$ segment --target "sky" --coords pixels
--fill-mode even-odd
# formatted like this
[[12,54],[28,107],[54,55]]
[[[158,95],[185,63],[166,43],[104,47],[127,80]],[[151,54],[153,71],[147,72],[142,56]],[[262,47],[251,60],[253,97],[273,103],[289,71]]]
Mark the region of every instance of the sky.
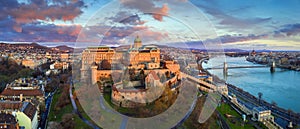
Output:
[[110,45],[119,45],[132,43],[136,35],[140,36],[146,44],[169,44],[179,42],[189,42],[206,44],[207,47],[214,48],[215,43],[222,44],[223,48],[254,49],[287,50],[300,50],[300,0],[294,0],[285,1],[279,0],[243,0],[239,1],[219,0],[112,0],[2,0],[0,3],[0,41],[7,42],[57,42],[57,44],[64,42],[76,42],[80,47],[82,44],[95,45],[103,44]]

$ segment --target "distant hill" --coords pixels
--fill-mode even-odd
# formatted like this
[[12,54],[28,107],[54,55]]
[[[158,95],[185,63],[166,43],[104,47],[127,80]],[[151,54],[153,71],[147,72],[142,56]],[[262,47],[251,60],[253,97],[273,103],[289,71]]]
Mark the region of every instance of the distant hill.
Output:
[[22,47],[33,47],[35,49],[50,49],[48,47],[44,46],[38,44],[33,42],[34,43],[0,43],[0,46],[5,47],[5,46],[8,47],[17,47],[15,48]]
[[182,42],[172,43],[168,43],[167,46],[169,46],[179,48],[185,48],[200,49],[206,49],[206,48],[202,41],[193,41],[189,42]]
[[60,46],[53,47],[51,48],[55,48],[59,50],[59,51],[72,52],[74,51],[74,48],[64,45],[60,45]]
[[62,45],[54,47],[50,47],[44,46],[34,42],[30,43],[19,43],[15,42],[17,43],[0,43],[0,47],[4,48],[2,49],[11,48],[24,48],[37,49],[41,49],[46,51],[50,50],[48,51],[52,51],[55,50],[53,51],[69,52],[73,52],[74,50],[74,48],[64,45]]

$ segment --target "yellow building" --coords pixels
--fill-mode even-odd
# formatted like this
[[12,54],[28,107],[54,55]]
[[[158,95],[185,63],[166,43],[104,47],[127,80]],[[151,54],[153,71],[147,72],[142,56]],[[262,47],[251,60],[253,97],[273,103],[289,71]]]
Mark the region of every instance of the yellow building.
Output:
[[0,108],[1,106],[0,112],[4,112],[9,113],[13,115],[17,121],[18,125],[20,128],[31,129],[37,129],[38,125],[38,111],[36,107],[30,102],[9,101],[1,101],[0,104]]
[[252,117],[253,115],[252,120],[256,121],[260,121],[260,122],[269,120],[274,121],[274,118],[271,114],[271,110],[266,109],[263,107],[254,107],[252,113],[253,111]]
[[23,59],[21,63],[23,63],[21,64],[32,69],[34,69],[37,65],[37,64],[34,60],[30,59],[25,59],[24,61]]
[[61,53],[60,56],[61,60],[64,61],[68,61],[70,57],[71,56],[67,53]]
[[[145,46],[142,45],[142,41],[138,35],[134,41],[133,48],[132,45],[129,49],[121,51],[117,51],[116,48],[112,48],[105,46],[93,47],[89,47],[82,52],[82,59],[81,78],[83,79],[90,78],[94,78],[95,79],[92,79],[93,84],[101,75],[109,76],[111,71],[98,70],[99,66],[102,62],[103,61],[107,61],[110,65],[119,64],[123,64],[125,68],[126,67],[129,67],[137,69],[155,69],[160,68],[160,49],[156,46],[151,45]],[[105,72],[106,73],[101,73],[101,71]]]

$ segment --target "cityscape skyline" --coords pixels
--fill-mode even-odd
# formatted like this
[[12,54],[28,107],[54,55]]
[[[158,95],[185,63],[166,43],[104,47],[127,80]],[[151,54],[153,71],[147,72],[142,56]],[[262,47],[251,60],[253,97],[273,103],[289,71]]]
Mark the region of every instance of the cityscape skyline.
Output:
[[41,129],[114,128],[149,128],[162,129],[169,128],[192,129],[206,128],[219,129],[241,128],[250,129],[262,128],[275,129],[300,129],[299,83],[300,78],[300,0],[294,0],[286,1],[274,0],[261,1],[257,0],[232,1],[210,0],[59,0],[1,0],[0,6],[0,128],[18,129],[23,128]]
[[[0,6],[2,6],[0,16],[1,35],[0,41],[7,42],[57,42],[76,42],[77,37],[83,29],[90,29],[84,33],[89,35],[89,40],[85,42],[99,42],[101,38],[106,37],[116,43],[121,44],[130,43],[127,36],[141,32],[150,38],[144,38],[146,43],[147,41],[165,42],[172,43],[178,41],[185,42],[193,42],[197,41],[208,42],[221,42],[224,48],[252,49],[289,50],[299,50],[299,15],[297,11],[300,5],[298,0],[284,2],[273,0],[261,2],[256,1],[236,2],[229,4],[223,1],[199,1],[193,0],[189,1],[183,0],[171,1],[167,0],[157,1],[147,1],[117,0],[112,2],[108,0],[102,1],[93,1],[87,0],[79,1],[63,1],[55,0],[51,1],[15,0],[8,2],[1,2]],[[193,33],[183,23],[189,20],[191,24],[201,21],[196,27],[205,28],[201,32],[196,30],[199,35],[198,37]],[[97,18],[96,15],[101,14],[105,15],[104,21],[89,21],[89,19]],[[114,32],[109,35],[100,35],[113,27]],[[110,10],[100,10],[108,7],[117,7]],[[192,5],[196,8],[193,9],[186,9]],[[153,12],[153,14],[148,14],[144,12]],[[195,10],[200,15],[195,15]],[[174,17],[180,18],[174,20]],[[97,23],[106,23],[100,25]]]

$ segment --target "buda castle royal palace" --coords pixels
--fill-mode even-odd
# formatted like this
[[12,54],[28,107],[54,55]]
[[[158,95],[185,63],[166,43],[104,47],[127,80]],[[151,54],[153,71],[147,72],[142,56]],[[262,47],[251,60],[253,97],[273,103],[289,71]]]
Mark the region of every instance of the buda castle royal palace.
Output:
[[[167,68],[171,72],[175,72],[179,69],[179,65],[172,61],[161,61],[161,53],[160,49],[156,46],[152,45],[142,45],[142,40],[138,35],[134,41],[134,45],[131,45],[129,49],[121,49],[105,46],[89,47],[85,49],[82,53],[82,61],[81,78],[89,77],[91,74],[92,83],[96,83],[101,77],[106,77],[110,76],[112,72],[121,70],[125,68],[133,68],[137,70],[142,69],[146,71],[153,70],[157,71],[158,70],[163,70],[162,65],[166,66],[164,72]],[[105,64],[110,66],[105,68],[101,68],[101,64]]]
[[[137,105],[134,102],[146,103],[152,99],[148,97],[154,94],[159,95],[162,91],[158,89],[165,89],[160,87],[164,87],[166,83],[170,84],[174,83],[178,80],[179,76],[179,64],[172,60],[162,60],[161,49],[154,45],[143,45],[141,39],[138,35],[134,40],[134,44],[126,47],[121,46],[116,48],[107,46],[87,47],[82,53],[81,80],[91,82],[92,84],[96,84],[101,80],[105,79],[109,79],[113,81],[112,88],[112,101],[115,105],[119,105],[123,107],[134,107]],[[150,90],[152,87],[156,87],[155,90]],[[117,77],[116,74],[120,74]]]

